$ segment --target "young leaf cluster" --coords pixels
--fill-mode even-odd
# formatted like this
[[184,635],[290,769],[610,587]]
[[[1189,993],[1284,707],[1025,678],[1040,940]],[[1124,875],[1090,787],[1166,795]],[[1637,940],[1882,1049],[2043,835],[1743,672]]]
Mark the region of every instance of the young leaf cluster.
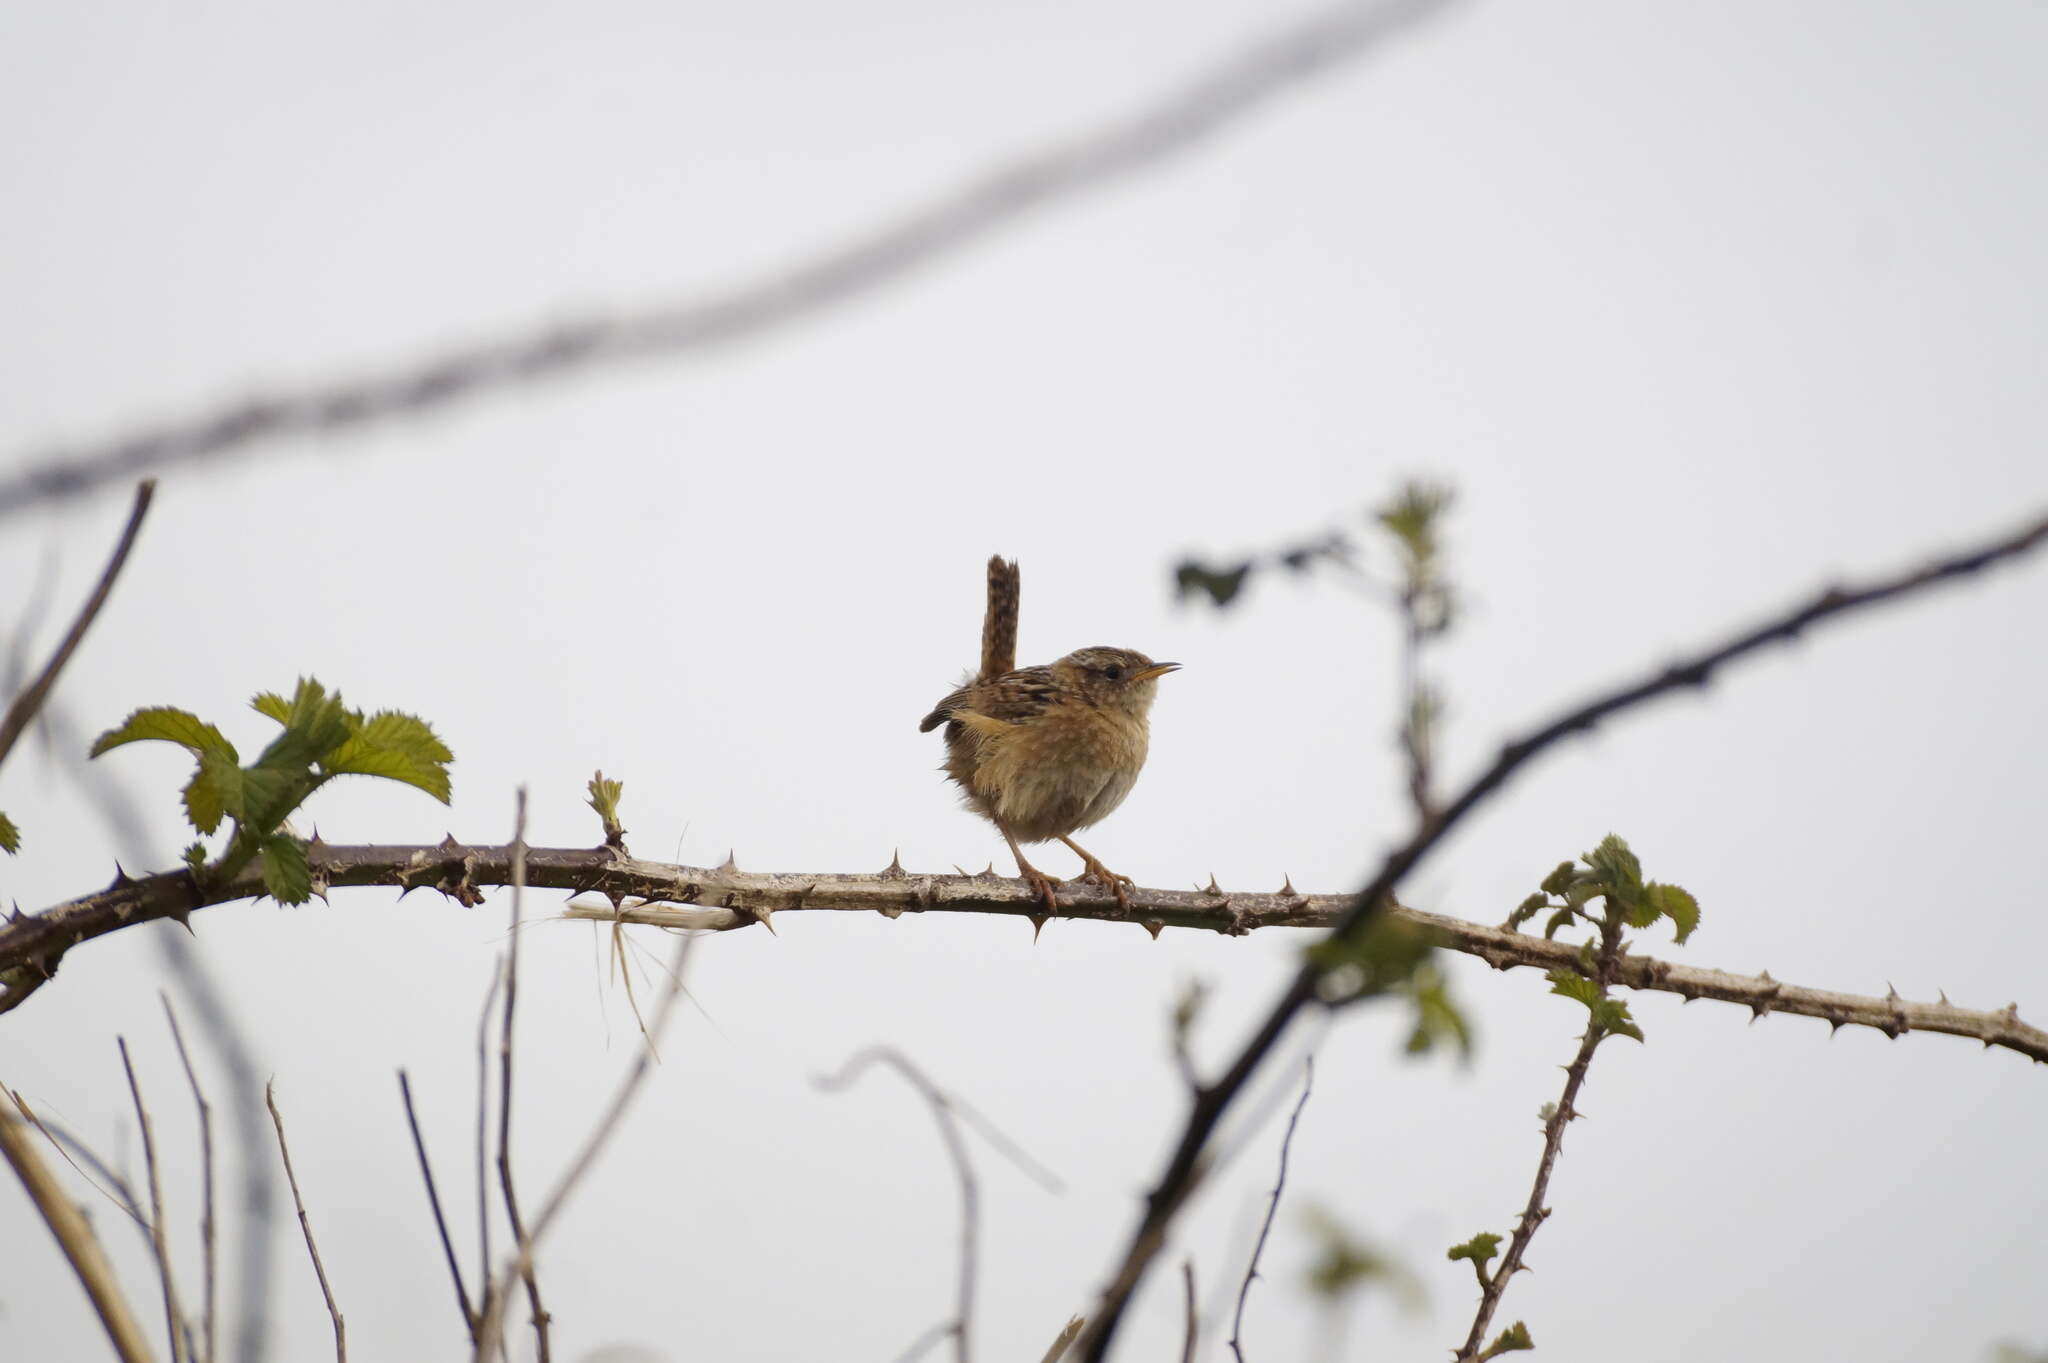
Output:
[[197,764],[182,793],[188,820],[201,835],[212,835],[226,822],[232,827],[221,857],[209,866],[203,841],[188,847],[184,858],[195,876],[216,881],[230,880],[253,862],[259,867],[267,893],[283,904],[304,903],[313,893],[305,843],[287,830],[286,822],[314,792],[339,775],[368,775],[417,787],[446,804],[450,799],[449,751],[424,720],[398,711],[354,711],[312,678],[300,678],[290,700],[270,691],[253,697],[251,707],[281,726],[281,732],[248,764],[219,729],[174,706],[135,710],[121,725],[100,735],[91,748],[92,757],[136,741],[167,741],[187,749]]
[[[1675,942],[1683,944],[1698,926],[1700,909],[1692,894],[1675,885],[1644,880],[1640,862],[1623,839],[1610,833],[1578,862],[1561,862],[1542,882],[1539,891],[1523,901],[1509,917],[1505,926],[1514,930],[1549,909],[1543,935],[1548,939],[1577,921],[1599,927],[1611,920],[1628,927],[1647,928],[1663,918],[1672,922]],[[1588,910],[1597,901],[1601,907],[1597,913]]]

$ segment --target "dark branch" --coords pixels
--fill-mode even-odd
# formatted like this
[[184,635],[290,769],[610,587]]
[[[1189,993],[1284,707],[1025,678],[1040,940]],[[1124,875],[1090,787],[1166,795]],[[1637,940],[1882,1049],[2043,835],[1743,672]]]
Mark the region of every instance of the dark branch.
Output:
[[[1834,588],[1729,640],[1655,671],[1647,679],[1616,689],[1562,715],[1503,747],[1495,760],[1436,815],[1422,819],[1408,841],[1389,855],[1331,932],[1335,940],[1352,940],[1386,909],[1402,881],[1466,815],[1502,788],[1526,763],[1561,740],[1676,689],[1704,687],[1723,665],[1770,645],[1797,637],[1809,625],[1901,598],[2031,551],[2048,537],[2048,515],[2005,537],[1859,589]],[[1312,960],[1299,969],[1222,1077],[1198,1096],[1084,1340],[1087,1363],[1102,1363],[1127,1304],[1166,1232],[1196,1184],[1207,1142],[1220,1120],[1300,1010],[1315,998],[1320,972]]]
[[399,369],[323,386],[258,396],[184,422],[138,432],[90,446],[29,453],[13,462],[22,472],[0,484],[0,516],[45,501],[75,497],[111,480],[222,455],[292,435],[359,428],[489,393],[626,360],[713,350],[813,316],[928,267],[1063,200],[1120,181],[1188,149],[1292,86],[1338,69],[1447,7],[1447,0],[1345,0],[1242,47],[1191,81],[1113,124],[1060,142],[974,179],[889,223],[801,262],[711,296],[460,349]]
[[479,1318],[471,1303],[440,1200],[436,1183],[417,1118],[408,1075],[402,1067],[397,1073],[407,1121],[429,1199],[431,1211],[458,1299],[458,1306],[474,1346]]
[[95,588],[42,672],[11,702],[0,722],[0,763],[4,761],[18,739],[39,712],[62,671],[100,611],[128,557],[153,498],[155,481],[145,479],[137,488],[130,514],[117,545]]

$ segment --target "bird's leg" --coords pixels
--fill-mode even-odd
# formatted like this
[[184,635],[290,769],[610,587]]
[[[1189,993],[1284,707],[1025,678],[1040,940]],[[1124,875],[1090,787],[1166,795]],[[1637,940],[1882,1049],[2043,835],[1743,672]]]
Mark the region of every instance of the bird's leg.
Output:
[[1038,871],[1025,857],[1017,841],[1007,829],[998,824],[998,828],[1015,857],[1021,877],[1042,896],[1049,916],[1056,915],[1057,907],[1054,889],[1060,882]]
[[1081,858],[1084,866],[1084,878],[1103,884],[1112,890],[1121,913],[1128,914],[1131,906],[1127,891],[1135,885],[1130,878],[1111,871],[1098,859],[1068,837],[1061,835],[1059,839]]

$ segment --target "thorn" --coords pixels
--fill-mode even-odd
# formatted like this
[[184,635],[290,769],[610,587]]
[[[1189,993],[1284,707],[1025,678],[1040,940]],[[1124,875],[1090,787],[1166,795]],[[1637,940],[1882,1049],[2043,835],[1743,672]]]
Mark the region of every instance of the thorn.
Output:
[[1040,915],[1032,914],[1027,916],[1034,928],[1034,945],[1036,945],[1043,928],[1049,920],[1049,915]]
[[978,874],[982,877],[993,879],[997,877],[993,869],[992,859],[985,867],[983,872]]
[[449,851],[459,848],[461,844],[455,839],[453,834],[450,832],[444,835],[444,839],[436,846],[436,850]]
[[116,866],[116,874],[108,888],[109,892],[118,891],[133,883],[134,879],[127,874],[117,859]]
[[1141,924],[1148,932],[1152,940],[1157,941],[1165,924],[1160,919],[1141,919]]
[[1896,1002],[1901,998],[1892,982],[1888,980],[1887,985],[1887,1001]]
[[1212,873],[1208,884],[1202,892],[1212,895],[1221,897],[1223,894],[1217,882],[1213,872]]
[[739,869],[736,863],[735,851],[729,848],[728,857],[715,869],[722,872],[737,873]]
[[977,878],[974,873],[970,873],[956,863],[954,864],[956,872],[962,877],[968,879],[972,879]]
[[767,929],[771,935],[778,935],[772,924],[773,909],[765,905],[755,907],[748,907],[744,911],[750,913],[757,923]]
[[1291,884],[1291,875],[1283,874],[1283,886],[1278,891],[1279,898],[1296,899],[1302,898]]
[[1827,1017],[1831,1030],[1830,1034],[1831,1038],[1845,1025],[1846,1019],[1838,1015],[1831,1015]]
[[890,878],[903,878],[906,873],[900,862],[900,849],[892,849],[892,858],[890,863],[882,870],[881,875]]

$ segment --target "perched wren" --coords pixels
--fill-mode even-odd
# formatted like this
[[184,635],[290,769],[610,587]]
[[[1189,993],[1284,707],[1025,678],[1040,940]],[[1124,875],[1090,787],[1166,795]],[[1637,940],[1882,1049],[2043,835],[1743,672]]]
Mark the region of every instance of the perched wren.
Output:
[[1126,910],[1129,879],[1114,873],[1067,835],[1099,822],[1119,806],[1134,785],[1148,752],[1148,715],[1160,676],[1178,669],[1179,663],[1158,663],[1133,650],[1108,647],[1083,648],[1047,665],[1015,669],[1015,642],[1021,579],[1015,564],[995,556],[988,563],[988,598],[980,671],[938,702],[920,724],[920,733],[945,725],[946,773],[961,787],[964,804],[996,825],[1014,855],[1022,877],[1044,898],[1048,913],[1055,912],[1054,881],[1029,864],[1018,844],[1059,839],[1082,859],[1085,876],[1109,887]]

